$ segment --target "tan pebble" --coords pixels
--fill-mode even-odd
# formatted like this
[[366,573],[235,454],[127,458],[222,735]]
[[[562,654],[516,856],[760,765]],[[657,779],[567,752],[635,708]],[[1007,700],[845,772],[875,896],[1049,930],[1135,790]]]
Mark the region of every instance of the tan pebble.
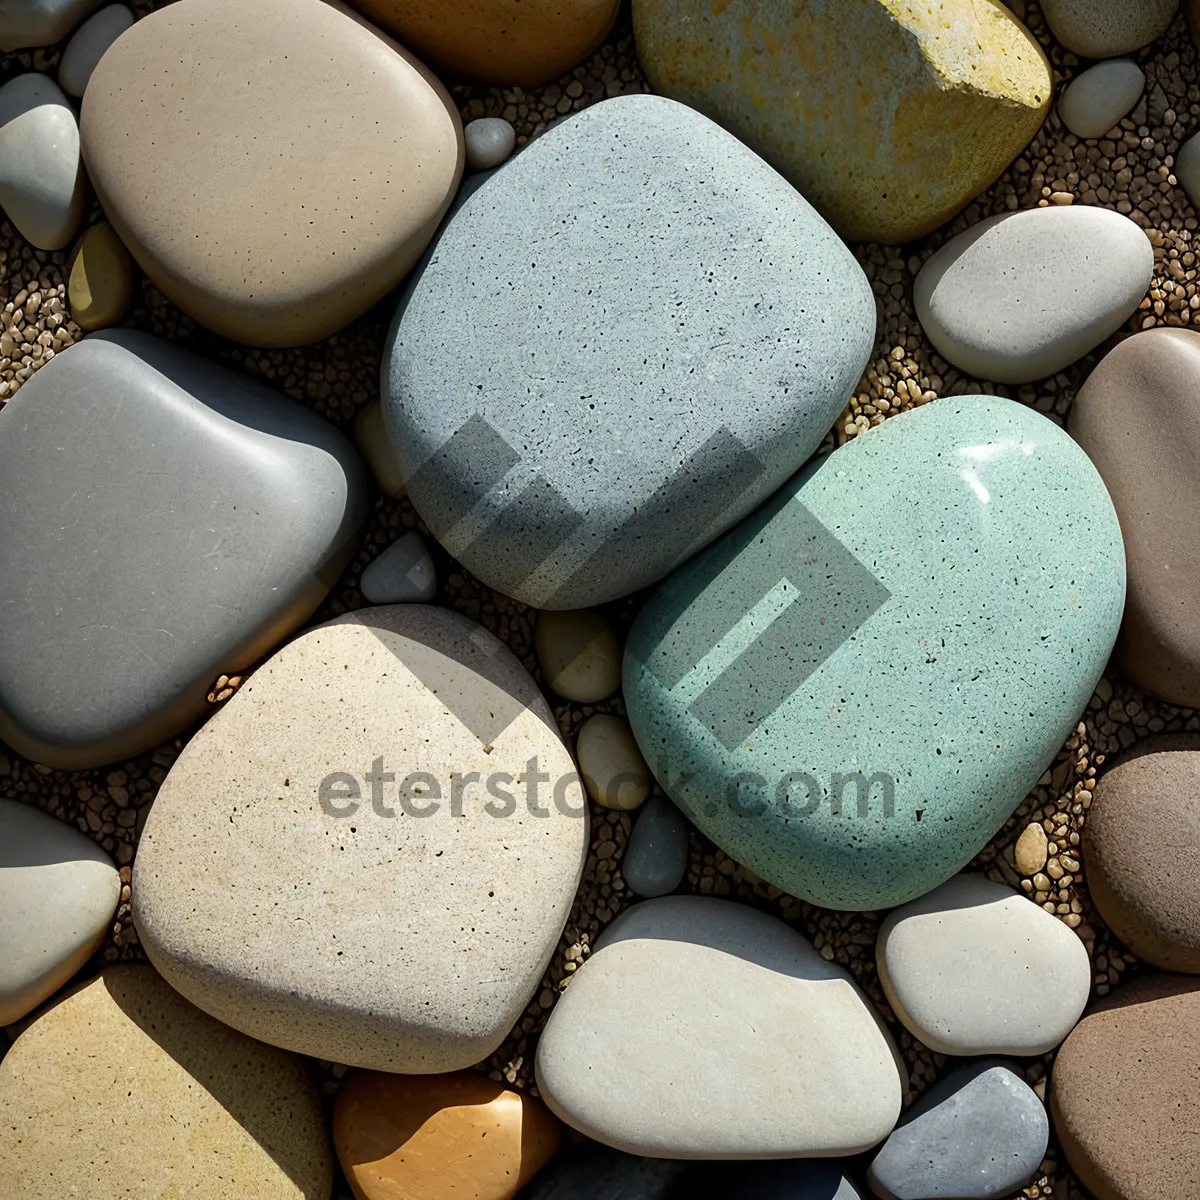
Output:
[[1022,875],[1031,876],[1035,875],[1045,867],[1048,852],[1047,837],[1041,825],[1032,821],[1021,834],[1014,849],[1015,865]]
[[540,614],[535,631],[535,646],[539,664],[547,686],[561,697],[581,703],[596,703],[613,694],[620,686],[620,646],[610,622],[600,613],[590,610],[560,612],[545,611]]
[[579,767],[588,793],[595,802],[612,809],[631,810],[639,807],[650,793],[651,777],[628,723],[619,717],[598,713],[589,718],[580,729],[576,745]]

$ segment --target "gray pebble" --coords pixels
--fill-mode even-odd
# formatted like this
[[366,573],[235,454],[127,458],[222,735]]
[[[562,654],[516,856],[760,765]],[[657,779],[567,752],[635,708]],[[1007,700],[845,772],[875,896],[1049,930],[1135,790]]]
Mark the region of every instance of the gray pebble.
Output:
[[685,1193],[682,1187],[689,1165],[683,1162],[633,1156],[590,1142],[578,1149],[569,1150],[552,1161],[519,1195],[519,1200],[682,1200]]
[[465,149],[468,166],[475,171],[491,169],[499,166],[510,157],[515,147],[516,135],[513,126],[503,118],[489,117],[474,120],[467,124],[464,130]]
[[653,796],[646,804],[635,825],[628,850],[622,864],[622,873],[627,884],[637,894],[650,898],[665,895],[675,890],[682,880],[687,867],[689,843],[687,819],[670,800],[662,796]]
[[405,534],[374,560],[363,572],[359,589],[369,604],[417,603],[429,602],[434,598],[437,588],[436,569],[419,533],[410,532]]
[[1063,94],[1059,103],[1059,114],[1066,127],[1078,137],[1089,139],[1104,137],[1136,104],[1145,87],[1145,77],[1140,67],[1131,59],[1121,58],[1098,63],[1075,78]]

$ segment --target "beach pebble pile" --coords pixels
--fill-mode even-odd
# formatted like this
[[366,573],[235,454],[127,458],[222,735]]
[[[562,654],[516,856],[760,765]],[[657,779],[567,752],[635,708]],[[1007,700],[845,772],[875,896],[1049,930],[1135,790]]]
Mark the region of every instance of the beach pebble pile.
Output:
[[754,19],[725,0],[254,0],[6,0],[0,20],[0,1025],[0,1196],[319,1200],[681,1200],[985,1200],[1175,1200],[1200,1193],[1200,808],[1200,541],[1200,263],[1200,59],[1177,0],[1044,0],[758,7]]

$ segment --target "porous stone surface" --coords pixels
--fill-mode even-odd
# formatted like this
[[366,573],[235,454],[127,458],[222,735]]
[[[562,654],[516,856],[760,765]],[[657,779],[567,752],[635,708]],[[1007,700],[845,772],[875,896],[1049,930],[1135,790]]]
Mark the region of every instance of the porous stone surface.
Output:
[[653,796],[646,804],[638,816],[621,868],[626,883],[637,894],[646,897],[662,896],[674,891],[682,881],[687,867],[689,852],[689,826],[682,814],[670,800],[662,796]]
[[612,25],[619,7],[619,0],[485,0],[354,0],[356,6],[427,60],[456,75],[502,85],[534,85],[547,82],[580,62],[601,42]]
[[1134,980],[1096,1003],[1060,1049],[1051,1077],[1050,1094],[1054,1130],[1072,1168],[1096,1200],[1158,1200],[1162,1197],[1195,1195],[1200,1188],[1200,1131],[1193,1116],[1200,1105],[1200,983],[1194,977],[1151,973]]
[[1118,515],[1127,547],[1129,590],[1118,650],[1121,667],[1143,688],[1178,704],[1200,705],[1200,629],[1191,617],[1200,580],[1200,480],[1194,467],[1200,452],[1200,333],[1179,329],[1154,329],[1124,340],[1101,361],[1077,396],[1069,421],[1070,432],[1094,463],[1106,485]]
[[364,599],[370,603],[379,605],[406,602],[430,602],[437,593],[436,569],[420,535],[413,530],[401,537],[370,563],[363,573],[360,584]]
[[333,1117],[333,1146],[352,1189],[359,1200],[456,1200],[465,1195],[477,1200],[510,1200],[555,1155],[561,1140],[561,1126],[540,1100],[469,1071],[442,1075],[407,1075],[354,1071],[339,1086]]
[[1131,52],[1148,44],[1165,31],[1179,6],[1179,0],[1041,0],[1042,13],[1052,32],[1065,48],[1087,58],[1106,58]]
[[1163,749],[1117,764],[1096,787],[1083,841],[1084,857],[1091,896],[1107,926],[1141,959],[1169,971],[1200,973],[1200,897],[1195,884],[1200,875],[1200,749]]
[[1052,91],[1050,68],[1036,41],[1004,5],[961,0],[940,0],[936,4],[871,0],[848,4],[762,0],[751,7],[699,0],[636,0],[632,9],[639,57],[655,90],[698,109],[723,125],[783,173],[847,239],[899,244],[929,233],[991,184],[1034,136],[1049,110]]
[[951,240],[926,261],[914,283],[914,303],[922,326],[936,349],[948,361],[977,378],[1020,384],[1049,376],[1075,362],[1120,327],[1132,314],[1148,288],[1154,265],[1153,248],[1141,228],[1123,215],[1094,207],[1051,207],[989,217]]
[[1096,64],[1074,78],[1059,101],[1059,113],[1065,125],[1078,136],[1087,139],[1104,137],[1134,106],[1145,88],[1145,77],[1140,67],[1131,59],[1116,59]]
[[30,47],[48,46],[66,37],[87,14],[100,6],[103,0],[6,0],[0,12],[0,50],[9,51]]
[[134,865],[135,922],[147,954],[172,985],[217,1018],[265,1041],[340,1063],[407,1073],[452,1071],[482,1061],[503,1041],[536,988],[571,908],[587,845],[586,809],[571,760],[537,687],[508,649],[479,625],[445,608],[404,605],[363,610],[310,630],[271,657],[188,744],[163,784],[147,822]]
[[823,907],[861,910],[893,907],[923,894],[965,866],[1009,817],[1052,761],[1092,694],[1115,641],[1124,599],[1124,562],[1119,526],[1101,481],[1085,455],[1052,422],[1008,399],[969,395],[922,407],[815,462],[749,520],[676,572],[642,608],[629,634],[623,670],[624,694],[636,738],[663,789],[708,838],[771,885]]
[[535,632],[535,647],[544,682],[552,691],[566,699],[584,703],[595,703],[610,697],[620,687],[621,650],[614,628],[604,614],[591,610],[546,611],[539,614]]
[[88,767],[140,752],[175,734],[205,711],[208,689],[219,674],[241,672],[310,616],[340,572],[365,511],[365,491],[358,456],[336,430],[318,416],[251,379],[144,333],[107,329],[54,357],[0,413],[0,531],[0,612],[0,734],[15,750],[49,766]]
[[84,212],[84,176],[80,153],[80,135],[75,115],[61,89],[46,75],[30,73],[16,76],[0,87],[0,205],[24,238],[40,249],[57,250],[67,245],[78,231]]
[[895,1014],[916,1037],[937,1053],[953,1055],[1012,1054],[1028,1057],[1046,1052],[1061,1042],[1073,1028],[1087,1003],[1091,980],[1090,960],[1082,943],[1072,930],[1016,891],[976,874],[958,875],[925,896],[889,914],[881,926],[876,951],[880,981]]
[[464,130],[465,149],[467,164],[472,170],[479,171],[497,168],[510,157],[515,146],[516,134],[511,124],[502,118],[489,117],[476,119],[468,124]]
[[953,1197],[957,1200],[995,1200],[1012,1195],[1034,1179],[1045,1154],[1051,1129],[1043,1103],[1023,1079],[1018,1064],[986,1060],[956,1068],[925,1093],[903,1118],[870,1165],[868,1179],[873,1192],[885,1200],[936,1200],[940,1197]]
[[116,39],[133,24],[133,12],[129,7],[119,4],[112,4],[95,13],[74,33],[60,60],[58,79],[63,91],[72,96],[82,97],[92,73],[104,54]]
[[591,798],[606,808],[624,811],[635,809],[642,805],[649,794],[653,781],[628,722],[617,715],[600,713],[588,718],[579,730],[576,745],[576,754],[582,779]]
[[67,1195],[157,1200],[172,1195],[207,1200],[328,1200],[332,1186],[332,1156],[317,1088],[307,1069],[291,1055],[247,1038],[196,1009],[147,966],[113,967],[45,1012],[19,1037],[0,1064],[0,1194],[24,1200],[60,1200]]
[[700,114],[660,97],[640,96],[607,100],[548,132],[462,200],[402,298],[384,355],[384,410],[409,497],[435,537],[475,575],[508,596],[543,609],[589,607],[645,587],[752,509],[793,473],[817,447],[858,378],[871,344],[876,315],[868,286],[849,252],[807,202],[758,157]]
[[109,856],[82,832],[28,804],[0,798],[0,909],[5,915],[0,927],[0,1026],[18,1021],[70,979],[100,946],[117,905],[121,886],[118,873]]
[[145,272],[164,294],[203,325],[237,341],[270,346],[298,345],[327,336],[358,316],[398,285],[424,250],[459,185],[463,162],[462,126],[446,92],[430,71],[388,40],[323,0],[181,0],[141,19],[110,49],[92,75],[83,104],[82,137],[88,171],[108,218]]
[[858,1153],[887,1137],[899,1115],[903,1083],[891,1038],[847,972],[821,957],[806,940],[782,922],[746,907],[703,897],[663,897],[627,909],[604,933],[554,1010],[538,1044],[535,1073],[541,1093],[557,1116],[588,1136],[624,1151],[665,1158],[778,1158]]
[[86,333],[120,323],[131,306],[134,282],[132,265],[128,253],[108,222],[100,222],[87,230],[75,246],[67,271],[68,298],[73,318]]

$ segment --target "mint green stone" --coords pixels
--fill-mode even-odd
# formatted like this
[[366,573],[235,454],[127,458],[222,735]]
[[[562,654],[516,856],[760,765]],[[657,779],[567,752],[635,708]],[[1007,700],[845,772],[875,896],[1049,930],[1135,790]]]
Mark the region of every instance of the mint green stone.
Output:
[[731,856],[790,894],[828,908],[867,910],[900,905],[934,888],[966,865],[1016,809],[1070,734],[1102,674],[1117,635],[1125,595],[1125,558],[1117,519],[1102,480],[1080,449],[1053,422],[1008,399],[974,396],[946,398],[894,419],[803,470],[764,507],[668,578],[642,610],[628,639],[623,676],[628,713],[640,747],[662,786],[698,828]]

